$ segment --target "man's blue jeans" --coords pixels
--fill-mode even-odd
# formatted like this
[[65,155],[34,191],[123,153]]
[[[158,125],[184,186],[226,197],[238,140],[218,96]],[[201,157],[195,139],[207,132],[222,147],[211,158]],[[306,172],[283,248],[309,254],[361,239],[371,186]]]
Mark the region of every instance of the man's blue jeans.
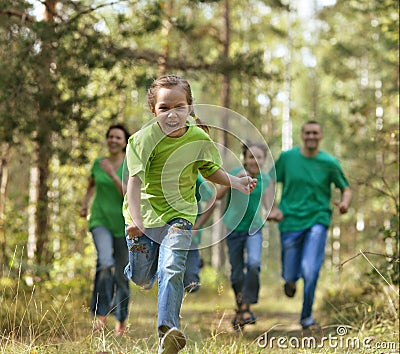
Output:
[[184,292],[183,281],[188,250],[191,243],[191,229],[192,225],[188,221],[182,222],[183,219],[175,219],[167,225],[163,227],[146,229],[145,234],[133,240],[128,237],[126,238],[129,251],[129,262],[125,269],[125,276],[140,286],[145,289],[150,289],[154,284],[158,276],[158,328],[165,327],[175,327],[179,328],[179,316]]
[[304,230],[285,232],[281,232],[282,266],[282,276],[286,282],[291,282],[295,283],[299,278],[303,278],[304,284],[303,305],[301,315],[300,322],[304,327],[315,322],[312,316],[312,308],[314,300],[315,291],[319,274],[324,258],[325,247],[327,236],[327,226],[321,224],[317,224],[309,228]]
[[123,322],[128,317],[129,294],[129,283],[124,276],[124,269],[128,260],[128,254],[126,246],[126,242],[124,237],[116,238],[111,233],[106,227],[98,226],[90,230],[92,234],[97,253],[97,259],[96,270],[93,293],[91,304],[91,309],[93,313],[101,316],[105,316],[111,312],[113,312],[117,320]]
[[255,233],[250,235],[248,232],[231,232],[227,237],[227,243],[230,263],[231,265],[231,282],[235,295],[238,308],[242,304],[254,304],[258,302],[260,283],[259,277],[261,266],[262,234],[260,230]]

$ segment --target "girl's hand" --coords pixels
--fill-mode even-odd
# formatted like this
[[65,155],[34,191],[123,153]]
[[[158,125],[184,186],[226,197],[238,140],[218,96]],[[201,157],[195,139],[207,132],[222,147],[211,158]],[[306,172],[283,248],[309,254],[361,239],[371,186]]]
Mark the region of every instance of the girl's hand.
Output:
[[129,238],[139,237],[143,235],[144,229],[144,227],[141,221],[134,222],[134,221],[129,225],[127,226],[126,231]]
[[241,192],[245,194],[249,194],[253,191],[257,184],[257,179],[253,178],[249,176],[242,176],[244,177],[239,177],[237,186],[232,185],[233,188],[237,189]]

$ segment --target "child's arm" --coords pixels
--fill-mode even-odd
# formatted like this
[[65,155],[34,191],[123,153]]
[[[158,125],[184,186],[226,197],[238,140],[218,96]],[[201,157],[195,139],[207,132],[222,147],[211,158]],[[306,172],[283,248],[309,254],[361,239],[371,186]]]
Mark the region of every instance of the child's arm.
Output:
[[257,183],[257,179],[255,179],[249,176],[244,176],[240,177],[231,175],[221,168],[220,168],[215,172],[206,178],[212,182],[226,186],[236,189],[245,194],[250,194],[254,189]]
[[[230,186],[221,185],[217,188],[216,199],[218,200],[222,199],[227,194],[230,189]],[[242,170],[235,176],[239,177],[243,177],[248,175],[247,174],[245,170]]]
[[127,194],[129,211],[132,219],[132,224],[128,225],[126,229],[128,236],[135,237],[142,236],[144,229],[140,213],[141,191],[141,179],[136,175],[129,178],[127,186]]

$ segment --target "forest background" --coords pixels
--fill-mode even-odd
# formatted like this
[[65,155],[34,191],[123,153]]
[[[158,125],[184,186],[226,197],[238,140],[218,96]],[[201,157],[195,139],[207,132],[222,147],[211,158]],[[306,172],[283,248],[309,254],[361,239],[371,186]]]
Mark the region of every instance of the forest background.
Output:
[[[372,336],[391,342],[398,341],[399,281],[399,180],[398,2],[389,0],[365,0],[309,1],[307,9],[304,1],[256,0],[99,1],[45,0],[5,0],[0,3],[0,251],[2,269],[0,275],[0,349],[4,352],[93,352],[101,348],[114,352],[128,352],[132,345],[126,338],[118,342],[108,336],[84,335],[90,316],[87,311],[95,262],[94,250],[85,220],[78,215],[92,160],[105,152],[104,133],[111,123],[124,122],[133,133],[150,119],[146,101],[146,89],[155,77],[164,73],[178,73],[191,81],[196,103],[225,107],[248,119],[264,136],[275,159],[283,149],[299,144],[300,124],[310,119],[317,119],[325,127],[322,147],[340,160],[354,192],[351,210],[344,216],[334,215],[326,252],[325,277],[318,309],[328,323],[344,323],[358,337]],[[208,315],[229,324],[229,318],[220,317],[222,306],[231,309],[232,300],[228,284],[225,246],[223,242],[203,251],[205,266],[203,278],[205,298],[219,305]],[[207,345],[208,352],[256,352],[254,341],[260,333],[222,339],[216,327],[210,326],[210,318],[200,321],[201,306],[197,314],[199,324],[197,336],[204,332],[202,344],[188,346],[188,352],[202,352]],[[276,225],[268,224],[265,231],[263,279],[280,294],[278,236]],[[155,345],[152,321],[134,335],[137,352],[144,352]],[[223,133],[215,136],[215,140],[240,154],[235,141]],[[140,320],[140,314],[136,312],[131,320],[133,329]],[[277,302],[292,312],[292,304]],[[139,342],[137,337],[148,336],[148,341]],[[133,293],[143,299],[142,293],[133,288]],[[276,323],[264,322],[264,330]]]

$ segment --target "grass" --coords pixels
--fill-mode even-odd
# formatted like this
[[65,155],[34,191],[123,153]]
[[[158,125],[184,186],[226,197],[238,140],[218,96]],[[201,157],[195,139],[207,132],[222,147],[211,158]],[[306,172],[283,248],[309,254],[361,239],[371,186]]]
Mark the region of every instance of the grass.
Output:
[[[262,285],[259,302],[253,308],[258,318],[257,323],[246,327],[243,333],[233,333],[230,322],[234,312],[234,298],[228,280],[208,266],[201,271],[202,287],[199,292],[185,296],[181,313],[181,326],[189,338],[187,347],[181,353],[239,354],[272,352],[277,353],[346,353],[355,350],[361,353],[397,353],[399,348],[372,349],[364,347],[361,342],[366,339],[374,346],[379,343],[389,347],[390,343],[398,342],[398,293],[383,281],[378,286],[357,281],[358,273],[348,266],[341,274],[324,269],[318,287],[314,313],[322,326],[322,330],[317,332],[303,331],[298,324],[298,318],[301,308],[301,283],[294,299],[284,297],[277,267],[275,263],[262,270]],[[157,353],[156,320],[157,296],[156,288],[144,292],[132,284],[130,311],[127,322],[128,330],[124,337],[115,337],[113,333],[114,319],[110,316],[106,330],[94,332],[92,318],[87,305],[90,299],[91,277],[64,280],[57,283],[43,282],[33,287],[27,287],[20,272],[16,278],[4,273],[0,280],[1,289],[0,296],[0,353],[27,353],[31,354],[70,353],[107,353],[111,354],[140,353]],[[336,347],[326,341],[318,348],[297,348],[303,341],[315,340],[316,345],[320,344],[324,337],[337,340]],[[337,335],[338,326],[347,333],[343,336]]]

